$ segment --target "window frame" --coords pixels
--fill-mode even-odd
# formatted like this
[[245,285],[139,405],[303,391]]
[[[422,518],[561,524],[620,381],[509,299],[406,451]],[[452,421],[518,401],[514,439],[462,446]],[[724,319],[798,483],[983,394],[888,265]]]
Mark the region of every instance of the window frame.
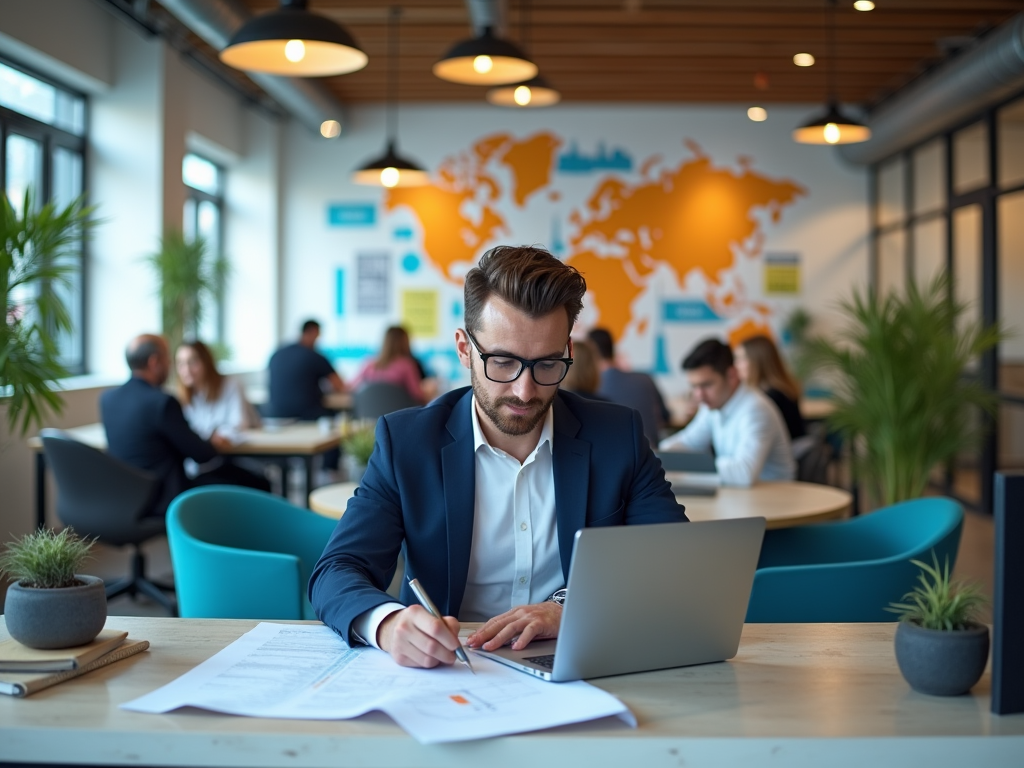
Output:
[[[182,168],[186,157],[192,155],[214,166],[218,174],[218,192],[214,194],[190,185],[184,180],[184,171],[182,171],[182,181],[185,191],[185,205],[192,201],[195,207],[194,220],[192,224],[193,234],[199,234],[198,220],[200,203],[208,202],[214,205],[218,211],[217,234],[217,252],[212,255],[215,261],[226,259],[224,244],[226,207],[224,190],[227,171],[224,166],[198,152],[186,151],[182,157]],[[215,325],[215,342],[219,345],[224,345],[226,336],[225,287],[223,283],[218,286],[214,299]],[[183,231],[185,231],[185,211],[183,207]]]

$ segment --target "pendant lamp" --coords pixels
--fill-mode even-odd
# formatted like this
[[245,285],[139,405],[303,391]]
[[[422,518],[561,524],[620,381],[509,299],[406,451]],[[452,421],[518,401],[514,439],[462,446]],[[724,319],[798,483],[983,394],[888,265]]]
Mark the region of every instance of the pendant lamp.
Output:
[[494,35],[492,28],[487,26],[479,37],[460,42],[453,46],[444,57],[433,65],[433,73],[441,79],[461,84],[480,85],[500,85],[523,82],[537,76],[538,67],[515,45]]
[[826,12],[827,56],[828,100],[825,113],[798,127],[792,133],[793,139],[799,143],[812,144],[827,144],[831,145],[863,142],[871,138],[870,128],[845,114],[840,110],[836,93],[835,78],[836,55],[835,50],[835,0],[826,0]]
[[400,156],[397,150],[397,104],[398,24],[402,8],[396,6],[391,8],[389,16],[388,41],[389,45],[386,120],[387,148],[384,154],[356,170],[351,180],[359,184],[383,186],[388,188],[399,187],[422,186],[429,182],[428,173],[412,161]]
[[[550,106],[558,103],[561,98],[560,93],[550,85],[543,76],[538,75],[529,80],[522,82],[496,87],[489,90],[486,99],[493,105],[517,108],[536,108]],[[528,42],[529,26],[529,0],[525,0],[521,5],[521,38],[524,48],[529,48]]]
[[307,0],[281,0],[281,6],[276,10],[256,16],[242,25],[219,55],[224,63],[241,70],[287,76],[308,77],[346,74],[359,70],[366,66],[368,58],[345,28],[330,19],[307,11]]

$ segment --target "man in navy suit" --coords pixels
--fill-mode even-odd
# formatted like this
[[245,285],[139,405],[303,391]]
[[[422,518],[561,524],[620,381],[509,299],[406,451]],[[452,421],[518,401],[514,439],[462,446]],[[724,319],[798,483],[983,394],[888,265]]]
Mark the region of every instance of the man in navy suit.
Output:
[[131,465],[150,472],[161,478],[162,485],[150,511],[151,515],[163,515],[172,499],[190,486],[184,470],[184,458],[190,458],[199,463],[207,462],[218,456],[218,450],[231,444],[216,432],[207,442],[190,428],[176,399],[161,389],[168,377],[171,363],[167,342],[161,336],[141,335],[130,342],[126,352],[126,359],[133,376],[122,386],[102,393],[100,404],[101,417],[107,437],[109,454]]
[[[425,407],[396,412],[378,420],[375,449],[363,479],[312,574],[308,593],[318,616],[351,644],[368,643],[386,650],[402,665],[424,667],[454,663],[459,620],[487,622],[467,642],[491,650],[511,641],[518,650],[535,638],[554,638],[558,633],[574,535],[581,527],[687,521],[644,435],[640,415],[625,407],[585,399],[557,388],[572,362],[570,332],[581,309],[586,283],[578,272],[538,247],[500,247],[490,250],[467,275],[465,285],[465,328],[456,332],[458,359],[470,370],[472,386],[450,392]],[[418,605],[406,583],[399,604],[385,593],[404,545],[407,578],[417,578],[445,616],[437,620]]]

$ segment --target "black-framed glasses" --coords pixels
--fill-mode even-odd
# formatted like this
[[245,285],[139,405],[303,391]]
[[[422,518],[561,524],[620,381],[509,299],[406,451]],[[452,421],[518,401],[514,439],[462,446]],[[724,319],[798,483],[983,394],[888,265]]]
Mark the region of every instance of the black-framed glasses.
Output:
[[525,369],[530,368],[534,382],[542,386],[556,386],[563,380],[573,362],[572,358],[544,358],[531,360],[504,353],[499,354],[485,353],[471,333],[466,329],[467,335],[482,360],[486,378],[497,383],[509,383],[518,379]]

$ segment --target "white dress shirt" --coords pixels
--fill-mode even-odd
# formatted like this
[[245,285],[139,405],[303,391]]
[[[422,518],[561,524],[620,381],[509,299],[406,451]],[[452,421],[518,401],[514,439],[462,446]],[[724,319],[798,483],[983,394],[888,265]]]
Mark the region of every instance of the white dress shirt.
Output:
[[[227,376],[223,381],[218,399],[213,401],[208,400],[204,392],[198,391],[193,394],[191,403],[183,405],[183,413],[191,429],[204,439],[208,441],[215,432],[234,443],[242,442],[241,431],[259,426],[259,419],[254,409],[248,402],[238,381]],[[225,459],[219,456],[201,465],[190,459],[185,459],[185,471],[188,476],[194,478],[204,471],[208,471],[221,465]]]
[[706,451],[713,448],[716,456],[716,469],[724,485],[748,487],[758,480],[767,481],[793,480],[797,472],[786,426],[777,408],[764,393],[741,383],[728,401],[719,409],[711,409],[702,403],[692,422],[683,430],[661,441],[658,447],[662,450]]
[[[553,408],[548,410],[537,446],[522,464],[514,457],[488,443],[481,428],[474,397],[470,405],[474,437],[475,489],[473,533],[466,587],[458,618],[463,621],[485,621],[517,606],[541,602],[564,585],[557,535],[553,470]],[[365,612],[354,620],[353,629],[366,642],[375,646],[378,627],[388,615],[406,607],[396,602],[390,602]]]

